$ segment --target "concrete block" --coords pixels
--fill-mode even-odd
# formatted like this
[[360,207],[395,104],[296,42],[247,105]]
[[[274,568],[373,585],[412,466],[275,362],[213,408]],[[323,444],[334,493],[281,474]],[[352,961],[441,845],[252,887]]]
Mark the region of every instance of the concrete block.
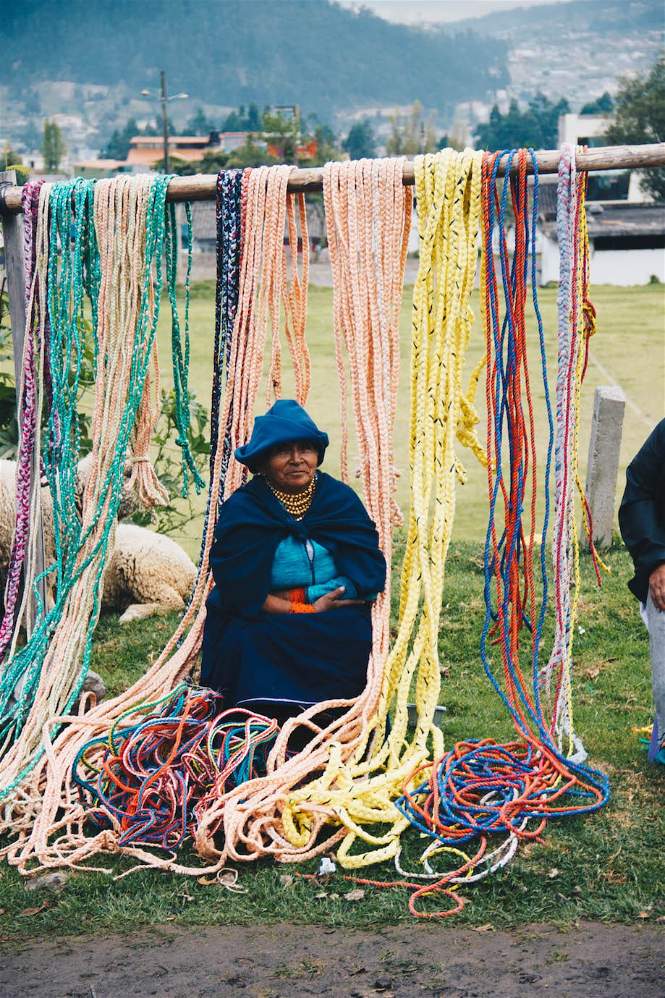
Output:
[[[586,493],[592,516],[594,542],[599,549],[611,545],[614,523],[615,501],[623,422],[626,402],[625,395],[621,388],[616,386],[596,387],[595,393],[586,482]],[[582,525],[581,540],[586,543],[586,536]]]

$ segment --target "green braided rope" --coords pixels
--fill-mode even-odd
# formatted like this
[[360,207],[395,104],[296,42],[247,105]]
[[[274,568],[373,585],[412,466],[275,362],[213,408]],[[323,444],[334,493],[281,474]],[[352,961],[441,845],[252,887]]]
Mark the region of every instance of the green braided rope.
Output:
[[[99,255],[94,226],[94,181],[78,180],[54,185],[50,197],[49,282],[48,305],[50,327],[49,354],[52,401],[47,430],[48,445],[44,465],[53,501],[55,561],[42,575],[57,572],[56,604],[47,613],[39,601],[35,627],[27,643],[3,667],[0,677],[0,756],[19,737],[34,699],[49,642],[61,619],[66,600],[87,567],[97,560],[93,583],[93,608],[88,622],[78,678],[63,709],[66,714],[78,698],[89,669],[93,635],[101,607],[102,577],[108,560],[110,536],[121,500],[126,455],[142,396],[158,324],[165,257],[168,294],[172,312],[174,360],[180,403],[178,432],[186,442],[189,431],[188,339],[190,259],[186,289],[185,347],[183,353],[176,305],[175,214],[166,208],[166,193],[170,177],[155,177],[151,184],[146,222],[145,273],[131,356],[127,403],[123,411],[109,471],[101,487],[101,499],[92,522],[84,532],[77,511],[76,476],[80,447],[80,435],[77,414],[78,388],[85,344],[85,306],[91,309],[95,364],[99,363],[97,329],[97,303],[101,276]],[[40,744],[15,779],[0,789],[0,801],[7,798],[37,763],[44,750]],[[75,569],[76,558],[103,515],[104,520],[99,540],[84,561]],[[154,308],[150,318],[150,269],[155,273]],[[60,727],[54,724],[52,738]]]
[[190,302],[190,285],[192,261],[192,248],[191,229],[192,225],[191,204],[185,203],[186,220],[190,231],[187,249],[187,264],[184,288],[184,343],[175,299],[177,274],[177,249],[178,243],[175,204],[169,203],[169,224],[167,228],[165,249],[168,291],[171,306],[172,324],[171,336],[175,403],[175,412],[174,416],[177,432],[176,443],[181,448],[183,481],[181,494],[184,498],[188,493],[189,476],[187,472],[191,472],[197,494],[202,490],[205,484],[198,471],[189,443],[190,420],[191,416],[188,383],[188,375],[190,352],[189,320]]

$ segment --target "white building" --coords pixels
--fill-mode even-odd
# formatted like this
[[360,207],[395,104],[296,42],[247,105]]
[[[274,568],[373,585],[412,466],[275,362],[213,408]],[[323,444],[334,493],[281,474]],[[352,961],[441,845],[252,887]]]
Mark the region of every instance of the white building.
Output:
[[[609,115],[579,114],[569,113],[560,116],[558,122],[558,142],[560,147],[565,143],[591,147],[608,145],[605,135],[612,119]],[[619,196],[631,202],[642,202],[651,200],[641,188],[641,171],[614,170],[603,172],[603,184],[614,183],[620,187],[623,180],[625,186],[625,195],[623,191]],[[617,197],[615,193],[609,197]]]
[[[590,247],[590,275],[592,284],[605,284],[625,286],[648,284],[654,277],[665,283],[665,206],[647,203],[624,202],[587,202],[587,217]],[[540,215],[540,285],[559,280],[559,254],[556,236],[556,210],[549,210],[543,205]]]
[[[590,176],[587,215],[590,249],[590,274],[592,284],[606,284],[624,286],[648,284],[654,277],[665,283],[665,205],[654,204],[641,189],[639,171],[609,171]],[[559,280],[559,255],[556,234],[556,182],[542,179],[539,196],[539,281],[542,285]],[[607,116],[567,114],[559,118],[559,144],[567,143],[591,146],[606,145],[604,137],[610,120]]]

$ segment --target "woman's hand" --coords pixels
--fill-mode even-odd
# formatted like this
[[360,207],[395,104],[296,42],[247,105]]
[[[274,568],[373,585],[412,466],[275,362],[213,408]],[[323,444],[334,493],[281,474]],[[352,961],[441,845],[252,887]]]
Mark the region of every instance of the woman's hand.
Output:
[[342,599],[342,595],[345,591],[345,587],[341,586],[320,597],[312,604],[316,612],[326,612],[332,609],[345,606],[363,604],[365,601],[358,599]]
[[649,589],[654,604],[659,611],[665,611],[665,564],[661,564],[651,572],[649,579]]

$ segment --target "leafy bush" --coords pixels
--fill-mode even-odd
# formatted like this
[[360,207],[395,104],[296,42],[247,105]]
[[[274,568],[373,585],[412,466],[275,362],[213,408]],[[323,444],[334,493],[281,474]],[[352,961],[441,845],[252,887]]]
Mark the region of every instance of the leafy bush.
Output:
[[[142,525],[149,525],[161,532],[170,533],[181,529],[195,514],[191,497],[181,497],[182,475],[180,451],[173,442],[177,434],[175,419],[175,394],[172,390],[161,392],[161,409],[153,444],[156,449],[153,462],[156,473],[170,496],[169,505],[150,511],[139,511],[132,517],[132,521]],[[16,413],[16,387],[13,373],[0,372],[0,459],[16,460],[19,440]],[[83,457],[92,449],[91,420],[86,403],[95,383],[91,329],[90,322],[85,322],[85,349],[81,367],[78,399],[80,452]],[[190,391],[190,448],[200,474],[206,474],[210,450],[208,431],[209,418],[207,410]],[[12,339],[6,283],[4,278],[0,287],[0,366],[13,359]],[[48,416],[45,412],[42,424],[43,445],[46,445],[45,433]]]

